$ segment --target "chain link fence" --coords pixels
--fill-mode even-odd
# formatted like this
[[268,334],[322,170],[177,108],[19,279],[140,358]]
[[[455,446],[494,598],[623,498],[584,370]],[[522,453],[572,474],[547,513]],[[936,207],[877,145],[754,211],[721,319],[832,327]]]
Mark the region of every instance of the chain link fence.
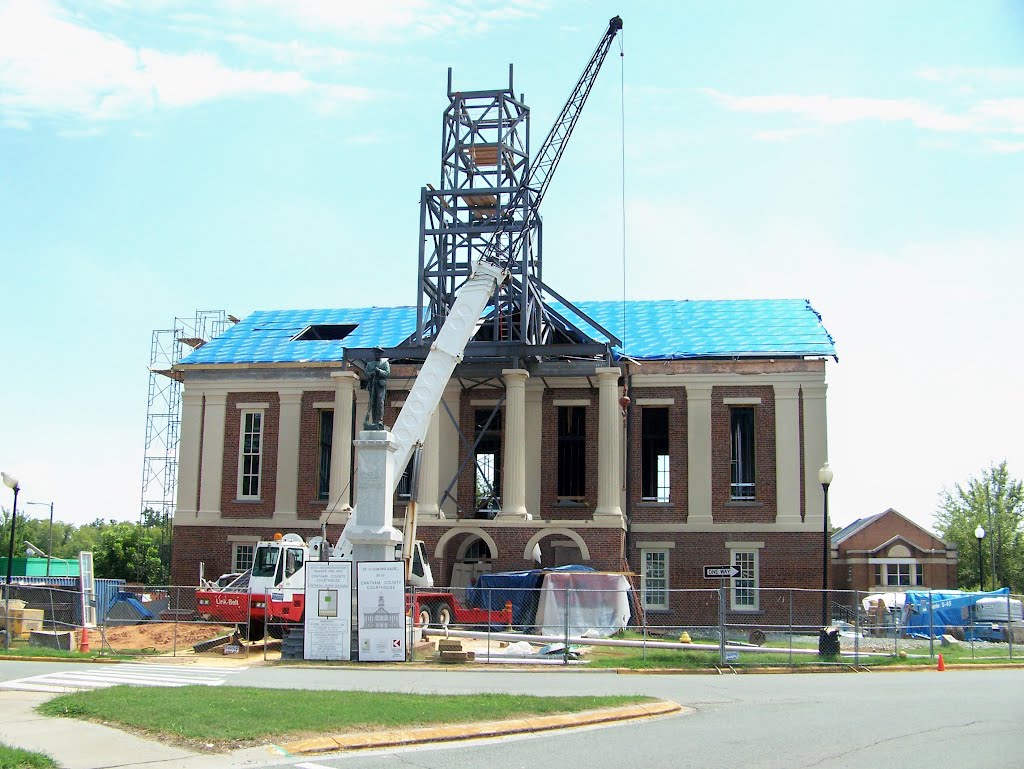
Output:
[[[615,587],[588,587],[582,582],[544,578],[531,588],[508,584],[456,589],[409,589],[407,597],[410,659],[431,659],[436,650],[416,641],[441,637],[464,638],[480,662],[534,662],[620,666],[726,666],[867,665],[899,659],[935,661],[940,653],[946,661],[1001,662],[1021,660],[1024,643],[1023,596],[1006,593],[962,594],[944,590],[879,593],[772,588],[734,590],[727,582],[710,588],[665,590],[649,593],[645,600],[623,577],[608,575],[622,581]],[[7,646],[22,644],[74,650],[80,648],[83,619],[93,608],[96,620],[89,633],[89,651],[102,655],[178,655],[213,652],[301,659],[301,602],[270,593],[250,596],[244,587],[119,585],[98,598],[67,586],[11,585],[0,601],[0,628]]]

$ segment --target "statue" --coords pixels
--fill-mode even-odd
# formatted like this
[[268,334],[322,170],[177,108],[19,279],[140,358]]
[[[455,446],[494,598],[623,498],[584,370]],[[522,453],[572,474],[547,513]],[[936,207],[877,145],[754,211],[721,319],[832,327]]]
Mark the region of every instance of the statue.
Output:
[[387,383],[390,373],[390,366],[387,358],[382,357],[384,350],[379,346],[374,348],[374,360],[367,362],[364,371],[366,378],[368,397],[368,406],[366,416],[363,423],[363,430],[386,430],[383,421]]

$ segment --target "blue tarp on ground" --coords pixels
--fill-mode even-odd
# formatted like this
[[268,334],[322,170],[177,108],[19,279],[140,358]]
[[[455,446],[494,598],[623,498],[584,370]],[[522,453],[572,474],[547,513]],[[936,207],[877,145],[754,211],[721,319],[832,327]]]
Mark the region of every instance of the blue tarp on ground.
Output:
[[593,572],[593,568],[580,565],[569,565],[550,569],[536,569],[512,572],[487,573],[479,575],[474,586],[466,589],[466,602],[468,606],[496,610],[502,610],[507,602],[512,602],[513,626],[532,626],[534,622],[538,598],[538,591],[545,574],[551,572]]
[[982,599],[998,597],[1006,598],[1009,594],[1009,588],[1002,588],[997,591],[964,593],[959,591],[906,591],[905,597],[903,621],[904,633],[908,636],[927,638],[942,636],[948,626],[962,628],[969,634],[971,621],[970,608]]

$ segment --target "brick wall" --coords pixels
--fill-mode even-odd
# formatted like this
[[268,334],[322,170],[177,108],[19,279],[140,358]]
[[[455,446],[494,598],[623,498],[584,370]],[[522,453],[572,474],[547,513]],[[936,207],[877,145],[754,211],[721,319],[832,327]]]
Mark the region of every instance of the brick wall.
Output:
[[[684,523],[687,519],[689,488],[688,483],[687,403],[685,387],[668,388],[634,388],[631,394],[633,401],[629,440],[631,456],[631,511],[633,523]],[[642,501],[642,413],[644,408],[668,408],[669,449],[669,500],[667,504]],[[656,407],[645,407],[635,405],[642,398],[673,398],[672,406]]]
[[[712,389],[711,410],[712,434],[712,510],[714,523],[771,523],[775,521],[777,510],[776,497],[775,418],[774,390],[771,386],[717,387]],[[731,502],[731,463],[730,406],[724,403],[724,398],[756,398],[761,398],[760,404],[755,406],[755,498],[753,502]]]
[[[275,508],[276,481],[280,406],[278,394],[274,392],[234,392],[227,395],[221,502],[222,518],[272,518]],[[241,403],[266,403],[270,405],[264,412],[261,457],[259,500],[238,500],[239,443],[241,435],[241,412],[237,405]]]
[[334,402],[334,393],[330,391],[308,391],[303,393],[300,408],[300,431],[297,511],[299,519],[318,519],[326,509],[327,499],[318,499],[319,447],[319,416],[321,410],[314,407],[317,402]]
[[[568,389],[545,389],[541,404],[541,477],[540,514],[544,519],[573,520],[590,520],[597,505],[599,412],[597,389],[588,388]],[[589,401],[585,408],[585,454],[586,466],[583,500],[560,500],[557,493],[558,465],[558,416],[559,408],[554,401]]]

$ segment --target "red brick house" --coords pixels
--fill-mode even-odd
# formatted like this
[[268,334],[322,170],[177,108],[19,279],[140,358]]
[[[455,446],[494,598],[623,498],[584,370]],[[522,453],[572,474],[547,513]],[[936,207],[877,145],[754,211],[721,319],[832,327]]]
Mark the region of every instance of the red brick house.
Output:
[[[822,499],[817,470],[826,459],[826,361],[836,351],[815,310],[802,299],[745,301],[595,302],[578,305],[625,341],[613,364],[527,365],[486,374],[458,368],[432,421],[423,452],[417,537],[425,541],[437,584],[465,584],[476,572],[530,568],[538,551],[544,566],[579,562],[599,569],[635,571],[651,625],[680,623],[687,607],[674,589],[718,587],[702,579],[704,564],[733,564],[742,572],[730,584],[729,610],[737,615],[766,615],[759,587],[821,587]],[[184,384],[172,576],[175,584],[196,584],[201,561],[208,576],[249,567],[255,541],[289,530],[310,538],[326,523],[331,540],[338,538],[353,500],[353,439],[367,409],[366,391],[344,351],[379,344],[390,351],[411,332],[415,307],[256,312],[183,359],[172,371]],[[393,360],[384,424],[392,424],[418,370],[418,363]],[[405,503],[400,487],[395,504],[395,526],[401,526]]]
[[855,521],[832,535],[832,584],[836,589],[869,592],[898,592],[913,589],[957,589],[958,552],[955,544],[947,544],[927,530],[890,508],[882,513]]

